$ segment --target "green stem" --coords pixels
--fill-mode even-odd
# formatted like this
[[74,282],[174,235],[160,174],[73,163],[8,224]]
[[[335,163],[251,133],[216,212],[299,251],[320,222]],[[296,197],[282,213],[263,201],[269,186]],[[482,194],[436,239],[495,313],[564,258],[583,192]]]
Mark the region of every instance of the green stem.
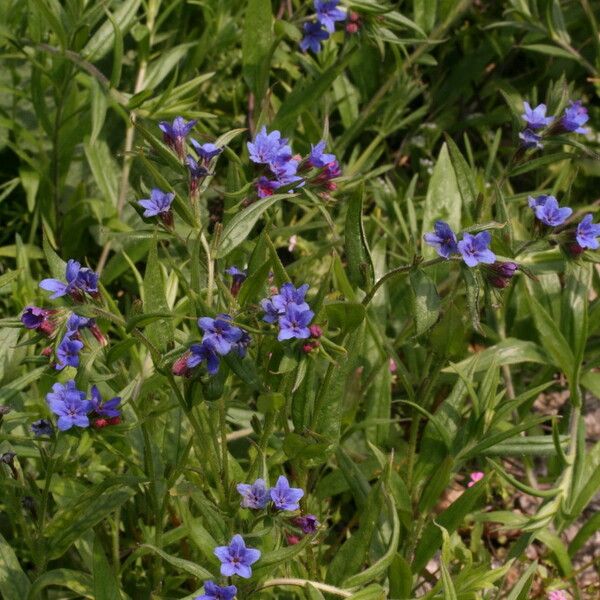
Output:
[[226,411],[226,402],[224,394],[219,400],[219,410],[220,432],[220,438],[222,458],[222,476],[225,493],[225,499],[228,500],[229,488],[229,472],[228,459],[227,436]]
[[417,267],[425,268],[439,263],[446,259],[439,257],[423,262],[416,261],[408,265],[404,265],[391,270],[380,278],[373,286],[361,303],[366,307],[369,304],[381,286],[397,276],[408,272]]

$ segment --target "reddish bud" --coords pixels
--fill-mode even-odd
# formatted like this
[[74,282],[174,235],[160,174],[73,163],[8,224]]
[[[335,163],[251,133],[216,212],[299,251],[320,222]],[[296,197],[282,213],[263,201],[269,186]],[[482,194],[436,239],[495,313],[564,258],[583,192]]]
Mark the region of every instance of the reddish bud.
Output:
[[566,252],[570,257],[575,258],[579,257],[583,253],[585,252],[585,249],[576,242],[572,242],[564,247]]
[[350,34],[356,34],[359,30],[359,24],[354,22],[350,23],[348,23],[345,28],[347,33]]
[[289,545],[293,545],[297,544],[301,541],[299,537],[295,535],[289,534],[286,535],[287,542]]
[[103,346],[105,346],[109,343],[107,339],[102,332],[95,323],[89,327],[90,331],[98,342]]
[[321,327],[316,324],[314,324],[309,326],[309,330],[312,338],[319,338],[323,335],[323,331]]
[[109,425],[109,423],[108,419],[102,418],[98,418],[100,419],[95,419],[92,424],[94,428],[100,429],[105,427]]
[[191,353],[189,352],[190,351],[186,352],[176,360],[172,366],[171,370],[174,375],[179,376],[187,377],[190,375],[191,371],[187,365],[188,359]]
[[50,357],[52,354],[52,348],[48,346],[49,347],[44,348],[41,353],[43,355],[41,356]]

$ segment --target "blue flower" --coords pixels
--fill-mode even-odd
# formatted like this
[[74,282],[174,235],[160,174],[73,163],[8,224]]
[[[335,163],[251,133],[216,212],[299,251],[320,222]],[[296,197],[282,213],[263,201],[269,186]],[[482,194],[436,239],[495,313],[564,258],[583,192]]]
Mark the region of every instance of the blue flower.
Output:
[[309,288],[309,284],[304,284],[296,288],[292,283],[288,282],[280,286],[279,293],[271,298],[274,306],[279,310],[281,315],[285,311],[290,304],[297,304],[301,310],[306,310],[309,308],[305,301],[306,294]]
[[525,129],[524,131],[519,133],[519,137],[522,141],[522,146],[525,148],[536,148],[540,149],[543,148],[543,144],[541,142],[541,136],[537,134],[533,131],[529,129]]
[[96,385],[93,385],[91,389],[91,401],[94,411],[97,415],[109,418],[120,417],[121,412],[118,408],[121,401],[121,397],[115,397],[103,403],[102,397]]
[[74,300],[82,301],[85,293],[95,296],[98,294],[98,275],[90,269],[86,267],[82,268],[80,262],[71,259],[67,262],[65,275],[66,279],[66,283],[56,279],[45,279],[40,282],[39,287],[47,291],[54,292],[49,298],[54,299],[66,295],[71,295]]
[[578,225],[576,231],[576,238],[577,242],[581,248],[596,249],[600,248],[600,244],[597,238],[600,234],[600,224],[595,224],[592,222],[593,218],[592,214],[586,214],[582,220]]
[[68,334],[63,337],[56,350],[57,363],[54,367],[58,370],[61,370],[67,366],[78,367],[79,365],[79,352],[83,349],[84,345],[81,341]]
[[200,144],[196,139],[191,139],[190,142],[200,158],[207,164],[211,159],[220,154],[223,150],[222,148],[212,143]]
[[50,317],[56,312],[55,310],[45,309],[35,306],[27,306],[24,310],[21,316],[21,321],[26,328],[42,332],[49,337],[55,330],[55,325],[53,321]]
[[233,600],[237,592],[237,588],[233,585],[227,586],[220,586],[210,581],[204,581],[204,594],[198,596],[193,600]]
[[197,162],[191,155],[187,155],[186,160],[186,164],[193,182],[208,175],[208,170],[202,165]]
[[240,280],[241,283],[247,278],[247,274],[246,270],[237,268],[236,266],[232,266],[225,270],[226,274],[231,275],[234,280]]
[[303,52],[305,52],[309,49],[316,53],[320,52],[321,48],[321,42],[329,38],[329,33],[322,27],[321,23],[317,21],[318,22],[313,22],[305,23],[303,27],[304,36],[299,45]]
[[65,431],[74,426],[86,428],[90,425],[88,415],[91,411],[93,407],[91,402],[85,399],[85,393],[77,389],[74,380],[70,380],[64,385],[59,383],[55,383],[52,388],[52,392],[47,394],[46,399],[51,411],[58,416],[57,426],[60,431]]
[[546,117],[547,106],[543,103],[532,109],[528,102],[524,102],[524,108],[525,112],[522,116],[527,125],[527,128],[533,130],[540,129],[552,123],[554,117]]
[[287,143],[287,139],[281,138],[281,134],[277,129],[269,133],[264,125],[256,136],[253,142],[248,142],[247,145],[251,162],[259,164],[270,164],[277,160],[278,156],[287,156],[291,157],[291,148]]
[[187,136],[196,124],[198,120],[191,120],[187,122],[182,117],[178,116],[173,120],[172,124],[165,121],[159,122],[159,127],[163,133],[164,140],[178,155],[182,159],[185,153],[185,140]]
[[190,353],[186,360],[186,365],[187,369],[192,369],[204,362],[206,362],[207,370],[210,375],[214,375],[218,372],[220,364],[219,358],[214,347],[210,341],[204,341],[200,344],[195,344],[190,347]]
[[157,188],[152,188],[149,199],[141,199],[137,203],[145,209],[143,216],[145,217],[152,217],[162,215],[170,212],[172,203],[175,197],[175,194],[170,192],[164,192]]
[[308,327],[314,316],[313,310],[303,310],[302,307],[296,304],[290,304],[287,308],[284,314],[279,317],[278,323],[279,327],[278,340],[282,341],[294,338],[299,339],[306,339],[310,337],[310,330]]
[[344,21],[346,18],[346,13],[338,8],[339,0],[315,0],[314,4],[317,15],[317,19],[321,25],[323,25],[329,33],[333,33],[335,29],[335,21]]
[[572,213],[572,209],[568,207],[559,208],[558,201],[554,196],[548,195],[541,195],[537,197],[529,197],[529,206],[533,209],[538,220],[547,225],[553,227],[563,224]]
[[491,264],[496,261],[496,255],[488,248],[491,241],[491,235],[487,230],[474,235],[464,233],[462,240],[458,242],[458,249],[465,263],[470,267],[475,267],[478,263]]
[[264,509],[269,500],[269,494],[264,480],[259,478],[252,484],[238,484],[236,488],[242,497],[241,504],[242,507],[256,509]]
[[336,162],[336,156],[333,154],[328,154],[324,152],[327,143],[323,140],[318,143],[319,144],[313,145],[311,143],[311,150],[309,156],[309,164],[313,167],[317,168],[321,168],[325,167],[331,163]]
[[222,563],[220,571],[223,576],[229,576],[238,575],[244,578],[250,578],[252,575],[251,565],[260,559],[261,553],[258,549],[247,548],[243,539],[239,534],[235,534],[231,540],[229,546],[223,546],[215,548],[214,553]]
[[570,101],[570,106],[566,108],[561,119],[561,124],[566,131],[584,134],[588,133],[589,129],[582,126],[590,119],[586,108],[582,105],[581,101]]
[[31,424],[31,430],[36,437],[44,435],[52,435],[54,430],[51,422],[46,419],[39,419]]
[[202,317],[198,319],[198,325],[204,332],[203,341],[210,343],[216,352],[222,355],[228,354],[231,350],[233,345],[241,339],[243,330],[231,324],[231,316],[224,314],[219,314],[216,319],[208,317]]
[[299,507],[298,501],[304,496],[304,491],[299,488],[291,488],[288,481],[285,476],[280,476],[277,481],[275,487],[271,488],[270,492],[271,499],[274,505],[278,510],[293,511],[298,509]]
[[443,221],[436,221],[434,228],[434,232],[429,232],[424,234],[424,239],[426,243],[434,248],[438,254],[440,256],[447,259],[453,254],[458,253],[457,239],[455,234],[447,223]]
[[247,349],[251,343],[251,338],[249,334],[244,330],[242,330],[242,335],[239,341],[233,344],[232,348],[241,358],[245,357],[247,353]]

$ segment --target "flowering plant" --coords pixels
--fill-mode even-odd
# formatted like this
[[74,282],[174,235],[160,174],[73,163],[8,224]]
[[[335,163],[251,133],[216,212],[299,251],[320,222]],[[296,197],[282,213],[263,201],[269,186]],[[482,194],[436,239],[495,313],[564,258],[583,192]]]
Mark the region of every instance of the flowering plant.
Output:
[[4,226],[0,270],[0,548],[1,598],[181,598],[185,600],[451,598],[595,597],[585,556],[597,519],[588,511],[600,486],[599,443],[589,417],[600,389],[598,374],[600,223],[597,212],[598,109],[593,103],[598,73],[595,15],[590,3],[553,2],[542,19],[534,0],[514,1],[507,13],[478,2],[381,2],[373,0],[108,2],[10,2],[0,9],[6,36],[0,43],[5,98],[0,105],[0,150],[8,178],[0,184],[0,212]]

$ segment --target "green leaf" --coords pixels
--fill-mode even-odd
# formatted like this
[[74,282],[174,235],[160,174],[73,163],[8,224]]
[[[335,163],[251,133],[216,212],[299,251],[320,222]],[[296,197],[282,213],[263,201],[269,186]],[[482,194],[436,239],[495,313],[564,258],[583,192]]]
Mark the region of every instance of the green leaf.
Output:
[[113,46],[115,36],[114,27],[114,23],[118,26],[122,36],[129,30],[136,20],[136,15],[142,0],[125,0],[114,14],[112,19],[107,19],[94,34],[81,52],[86,59],[93,62],[101,59],[110,51]]
[[263,553],[260,559],[257,563],[254,571],[253,578],[258,579],[273,571],[273,567],[278,565],[287,563],[297,556],[314,540],[314,536],[307,535],[297,544],[285,548],[281,548],[270,552]]
[[[167,303],[163,273],[159,261],[157,251],[157,242],[154,240],[149,250],[144,278],[143,291],[144,289],[144,309],[146,315],[159,313],[170,314],[169,307]],[[160,350],[165,350],[173,339],[173,329],[171,321],[163,319],[162,323],[155,320],[146,326],[145,332],[148,339]]]
[[426,565],[440,547],[442,542],[442,534],[438,525],[442,526],[451,534],[464,522],[464,518],[473,510],[480,497],[486,489],[487,477],[470,488],[469,488],[443,512],[436,519],[437,524],[433,522],[428,523],[417,545],[412,566],[413,573],[419,573]]
[[366,312],[365,308],[361,303],[347,302],[338,301],[340,302],[331,302],[324,305],[325,312],[328,320],[329,326],[333,328],[338,328],[346,332],[350,332],[356,329],[364,320]]
[[549,359],[543,348],[533,342],[521,340],[514,338],[508,338],[483,351],[456,364],[455,367],[450,366],[443,369],[442,372],[453,373],[455,368],[465,371],[474,365],[474,372],[487,371],[493,363],[498,366],[516,364],[524,362],[530,362],[542,364],[547,364]]
[[367,290],[372,285],[374,268],[364,230],[362,215],[364,192],[364,183],[361,183],[350,197],[347,210],[344,232],[346,260],[349,280],[356,286]]
[[420,268],[410,272],[412,308],[412,313],[415,319],[415,334],[418,336],[426,332],[437,322],[440,312],[441,301],[437,292],[436,286],[431,278]]
[[4,537],[0,534],[0,594],[4,600],[22,600],[28,596],[31,584],[27,576],[23,571],[20,565],[13,549],[8,543]]
[[369,493],[366,504],[360,513],[360,526],[347,541],[343,543],[334,556],[327,570],[326,581],[334,585],[338,585],[356,573],[360,572],[366,554],[371,544],[371,540],[377,529],[381,508],[382,495],[380,483]]
[[143,554],[152,553],[158,555],[166,562],[175,567],[178,571],[182,571],[191,575],[200,580],[212,579],[214,576],[211,572],[193,562],[173,556],[150,544],[142,544],[136,554],[139,556]]
[[120,507],[135,494],[135,490],[141,479],[123,476],[121,477],[109,477],[99,484],[92,486],[76,498],[62,507],[47,525],[44,533],[47,540],[50,558],[58,558],[64,554],[73,543],[94,526]]
[[378,584],[372,584],[367,587],[349,596],[348,600],[386,600],[387,596],[385,590]]
[[548,353],[554,365],[560,368],[568,377],[572,376],[575,366],[575,358],[569,344],[558,327],[556,321],[535,297],[531,289],[527,286],[527,298],[536,327],[539,336],[544,348]]
[[472,325],[474,330],[480,333],[482,333],[480,321],[480,308],[479,304],[480,290],[480,284],[477,272],[473,269],[466,266],[462,266],[462,273],[466,288],[466,298]]
[[[463,202],[463,206],[467,211],[472,213],[475,207],[477,196],[476,190],[474,185],[475,177],[469,165],[455,142],[449,135],[445,134],[444,136],[449,149],[450,157],[455,174],[457,185]],[[476,215],[472,214],[473,218]]]
[[258,200],[234,216],[225,226],[219,241],[219,245],[217,249],[217,258],[223,258],[248,238],[254,226],[263,213],[280,200],[292,198],[293,194],[284,194],[278,194]]
[[[459,230],[461,225],[461,196],[455,171],[445,142],[441,149],[436,163],[434,167],[428,187],[423,210],[423,216],[422,235],[432,230],[436,220],[442,220],[448,223],[453,230]],[[424,246],[422,251],[425,256],[433,257],[435,254],[432,248]]]
[[349,52],[346,57],[333,66],[328,69],[321,74],[314,77],[303,77],[299,78],[291,93],[288,94],[280,107],[272,126],[279,129],[285,130],[289,128],[293,128],[296,118],[306,111],[312,110],[329,90],[333,82],[344,69],[352,56],[352,52]]
[[51,246],[49,241],[47,232],[44,228],[43,240],[42,244],[44,253],[50,270],[51,276],[62,281],[65,281],[66,266],[66,262],[61,259]]
[[106,557],[99,536],[94,537],[92,570],[93,580],[94,596],[95,600],[118,600],[122,597],[120,591],[119,584],[114,571],[110,566]]
[[93,580],[89,574],[74,570],[61,568],[45,572],[36,579],[31,588],[28,595],[21,597],[30,600],[39,600],[43,591],[50,586],[56,586],[68,589],[75,593],[79,597],[84,597],[94,600]]
[[410,566],[401,554],[397,553],[394,557],[390,565],[388,572],[390,591],[390,597],[400,600],[405,600],[411,598],[412,586],[413,577]]
[[533,563],[529,565],[523,574],[512,588],[509,595],[507,596],[507,600],[528,600],[529,596],[529,592],[538,564],[536,560]]
[[395,505],[391,496],[384,491],[384,495],[387,501],[389,514],[392,521],[392,532],[386,552],[377,561],[367,568],[345,580],[344,585],[350,587],[361,586],[375,579],[385,572],[392,563],[397,551],[400,538],[400,523]]
[[255,100],[259,106],[268,84],[269,70],[269,58],[271,54],[272,36],[272,20],[273,22],[271,0],[248,0],[246,8],[242,41],[242,72],[247,84],[255,95]]

